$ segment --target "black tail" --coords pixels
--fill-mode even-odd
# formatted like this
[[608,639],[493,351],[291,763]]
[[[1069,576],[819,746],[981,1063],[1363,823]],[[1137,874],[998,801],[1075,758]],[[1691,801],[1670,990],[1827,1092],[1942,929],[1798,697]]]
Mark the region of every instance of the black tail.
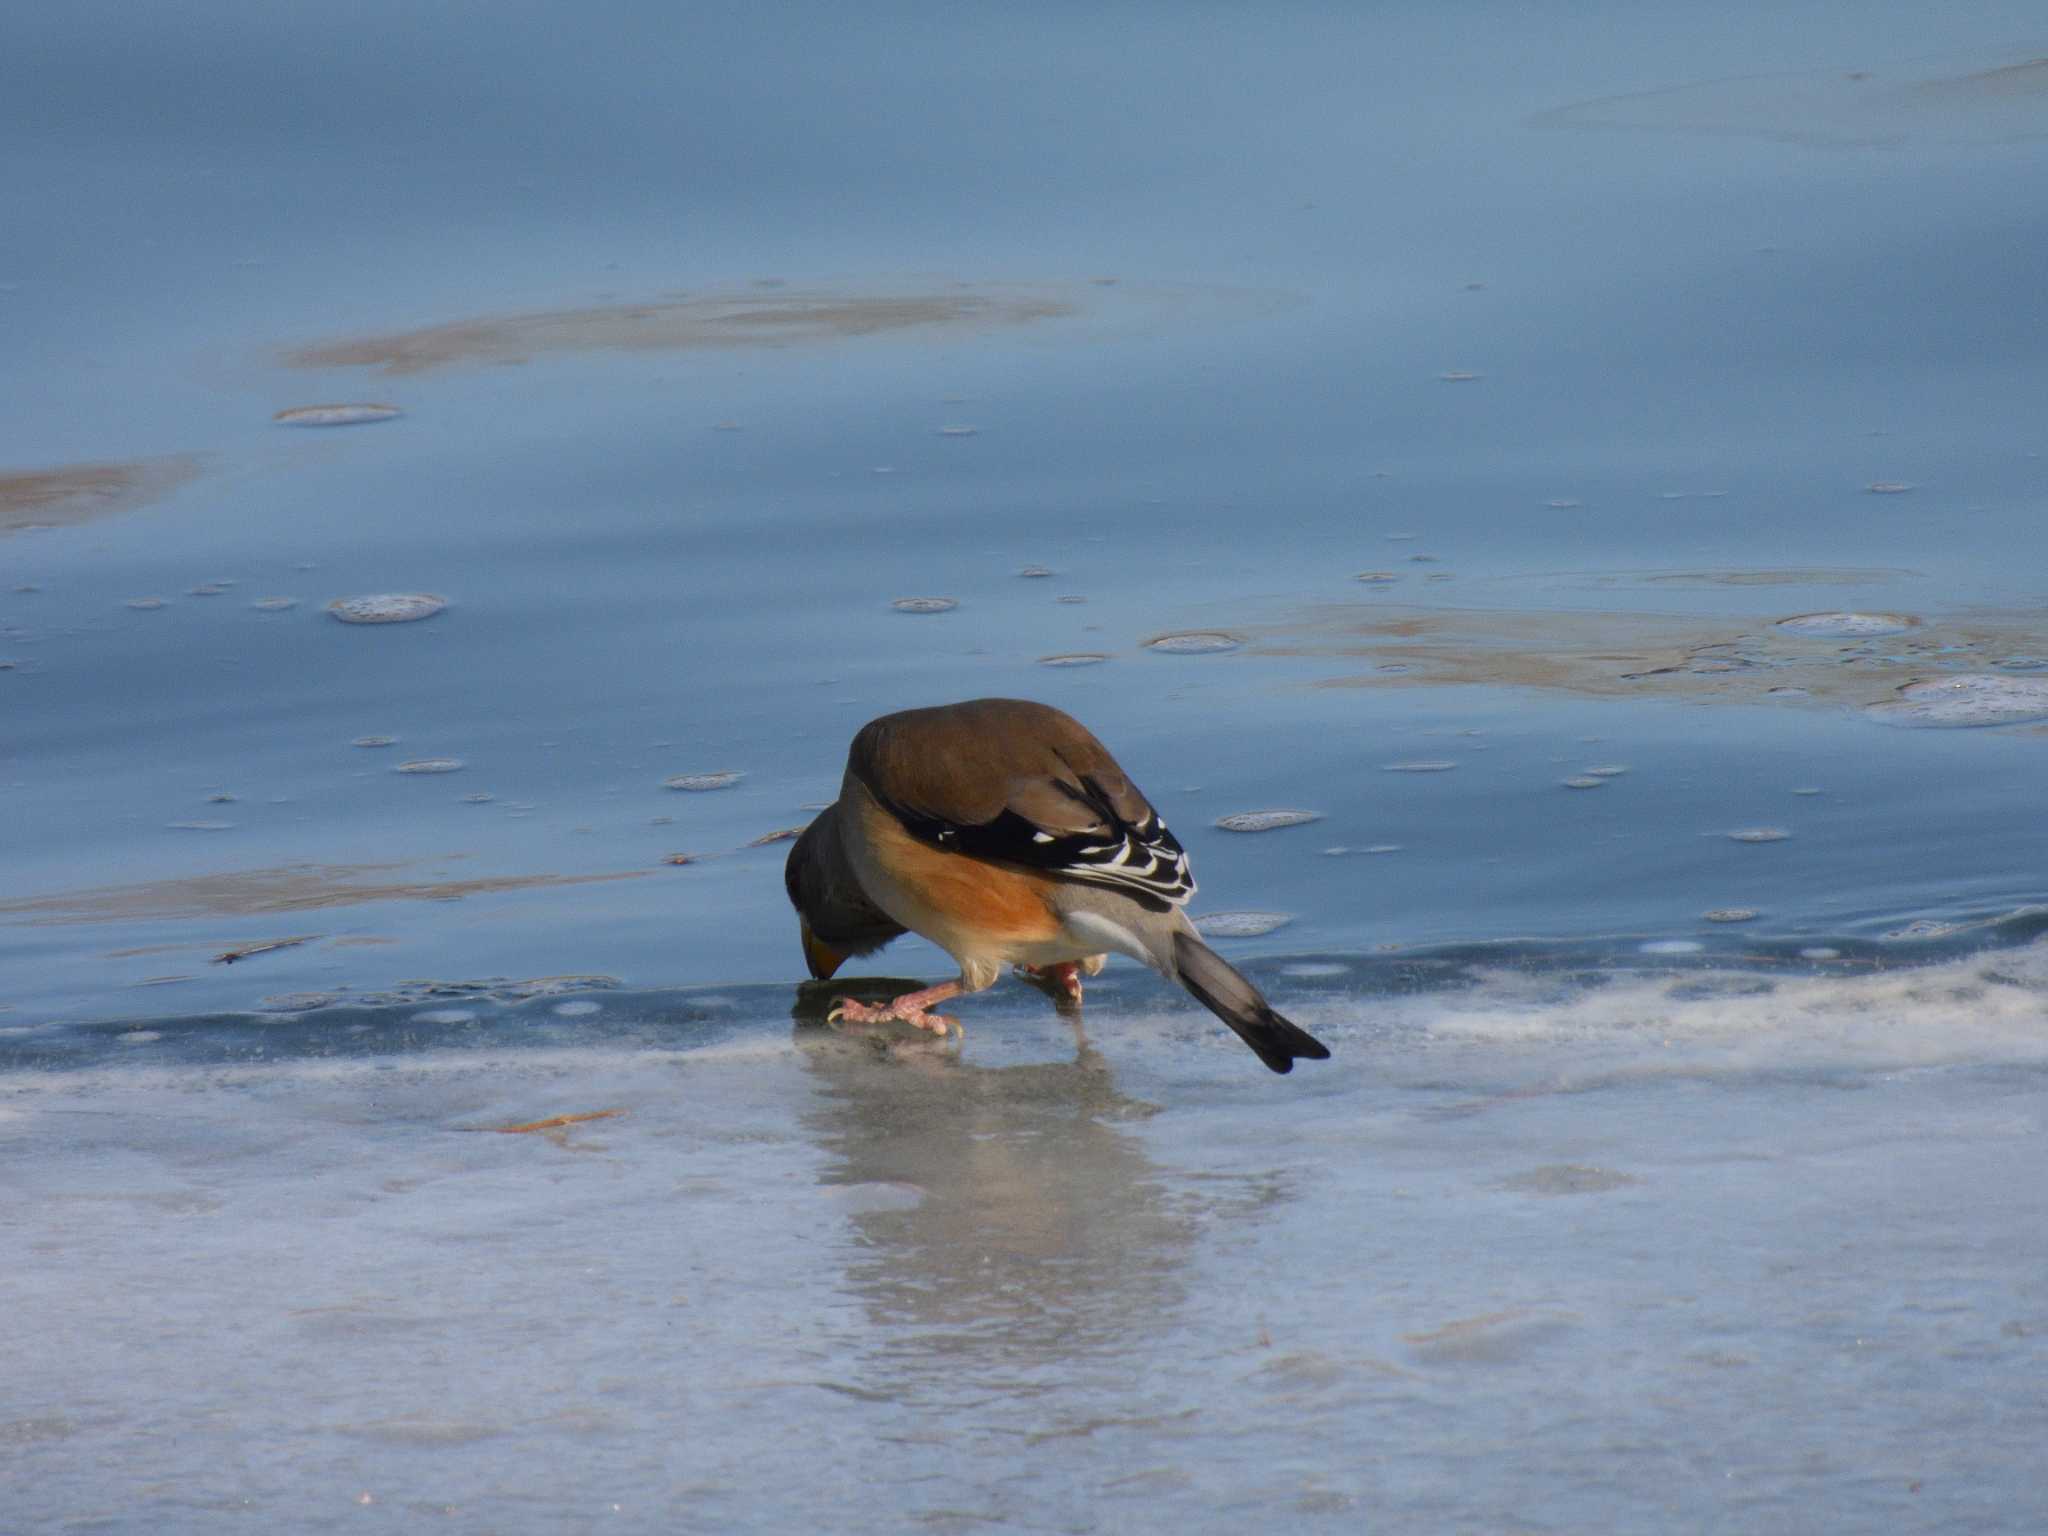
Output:
[[1290,1073],[1295,1059],[1327,1059],[1331,1054],[1326,1046],[1272,1009],[1251,982],[1191,934],[1176,931],[1173,941],[1173,955],[1179,981],[1195,998],[1233,1029],[1273,1072]]

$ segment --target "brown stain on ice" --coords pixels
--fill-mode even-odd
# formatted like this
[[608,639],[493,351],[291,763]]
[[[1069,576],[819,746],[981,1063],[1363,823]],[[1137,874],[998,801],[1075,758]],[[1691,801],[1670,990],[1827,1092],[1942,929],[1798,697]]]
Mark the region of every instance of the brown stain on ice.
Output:
[[164,497],[198,476],[203,465],[196,455],[173,455],[126,461],[89,462],[38,469],[0,472],[0,537],[32,528],[73,526],[149,504]]
[[1012,327],[1075,315],[1079,304],[1051,289],[961,288],[931,293],[889,296],[823,291],[702,295],[646,304],[619,304],[477,317],[423,328],[321,342],[286,350],[283,361],[302,368],[367,367],[406,376],[452,365],[517,365],[540,355],[592,351],[680,351],[764,348],[828,342],[913,330],[979,331]]
[[1785,586],[1820,587],[1853,587],[1883,585],[1921,577],[1922,573],[1904,567],[1717,567],[1596,570],[1527,573],[1504,579],[1520,583],[1536,582],[1549,589],[1600,591],[1645,587],[1663,590],[1706,590]]
[[1966,58],[1908,60],[1868,67],[1845,66],[1805,72],[1728,77],[1585,101],[1542,112],[1530,121],[1536,127],[1689,133],[1759,138],[1819,147],[1874,147],[1914,141],[1994,143],[2037,138],[2048,132],[2048,120],[2038,108],[2048,100],[2048,56],[2028,56],[1997,65]]
[[502,1134],[527,1134],[557,1130],[581,1123],[621,1116],[627,1112],[624,1108],[615,1107],[600,1110],[556,1115],[541,1120],[498,1126],[457,1127],[462,1130]]
[[1970,73],[1954,78],[1924,82],[1919,88],[1923,93],[1939,96],[1976,97],[2017,97],[2048,96],[2048,55],[2014,64]]
[[127,920],[164,920],[285,913],[396,900],[447,900],[473,895],[641,878],[650,872],[637,870],[578,875],[542,874],[433,881],[406,881],[381,878],[409,866],[401,863],[349,865],[305,864],[195,876],[123,886],[109,886],[0,901],[0,921],[37,925],[56,925]]
[[1254,630],[1250,656],[1354,659],[1371,663],[1371,669],[1317,680],[1311,686],[1328,689],[1504,686],[1570,693],[1585,697],[1674,699],[1701,703],[1859,705],[1889,700],[1904,683],[1949,672],[1993,670],[2004,657],[2048,657],[2048,612],[2019,610],[1928,616],[1904,634],[1858,639],[1797,635],[1777,628],[1775,619],[1617,612],[1394,608],[1377,603],[1328,605],[1306,610],[1295,619]]

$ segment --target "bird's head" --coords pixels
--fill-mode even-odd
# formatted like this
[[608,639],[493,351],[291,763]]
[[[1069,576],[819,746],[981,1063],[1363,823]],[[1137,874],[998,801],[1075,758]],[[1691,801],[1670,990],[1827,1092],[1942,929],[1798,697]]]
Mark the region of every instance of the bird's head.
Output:
[[794,842],[785,865],[785,889],[799,918],[801,942],[809,973],[816,980],[830,979],[847,957],[846,952],[836,950],[819,939],[813,929],[813,915],[828,910],[828,873],[824,865],[822,838],[828,834],[816,820]]

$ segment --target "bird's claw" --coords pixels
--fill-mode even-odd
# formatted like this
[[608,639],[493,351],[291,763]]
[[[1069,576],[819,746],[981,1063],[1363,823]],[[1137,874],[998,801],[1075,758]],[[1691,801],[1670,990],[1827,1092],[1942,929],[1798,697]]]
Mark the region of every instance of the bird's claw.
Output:
[[1074,961],[1046,966],[1038,966],[1020,963],[1013,968],[1016,974],[1049,993],[1062,1006],[1078,1007],[1082,1001],[1082,966]]
[[951,1017],[922,1010],[900,1010],[893,1004],[870,1005],[851,998],[841,998],[826,1014],[827,1022],[834,1025],[901,1022],[942,1037],[949,1035],[959,1036],[962,1032],[956,1020]]

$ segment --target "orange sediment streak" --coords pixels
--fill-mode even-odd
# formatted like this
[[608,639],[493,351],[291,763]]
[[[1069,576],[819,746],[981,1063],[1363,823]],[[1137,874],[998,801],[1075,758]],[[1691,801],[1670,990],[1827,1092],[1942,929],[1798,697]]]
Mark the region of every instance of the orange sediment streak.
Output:
[[463,1129],[503,1134],[525,1134],[564,1127],[568,1125],[624,1115],[624,1108],[610,1108],[596,1111],[560,1115],[532,1122],[501,1126],[467,1127]]

